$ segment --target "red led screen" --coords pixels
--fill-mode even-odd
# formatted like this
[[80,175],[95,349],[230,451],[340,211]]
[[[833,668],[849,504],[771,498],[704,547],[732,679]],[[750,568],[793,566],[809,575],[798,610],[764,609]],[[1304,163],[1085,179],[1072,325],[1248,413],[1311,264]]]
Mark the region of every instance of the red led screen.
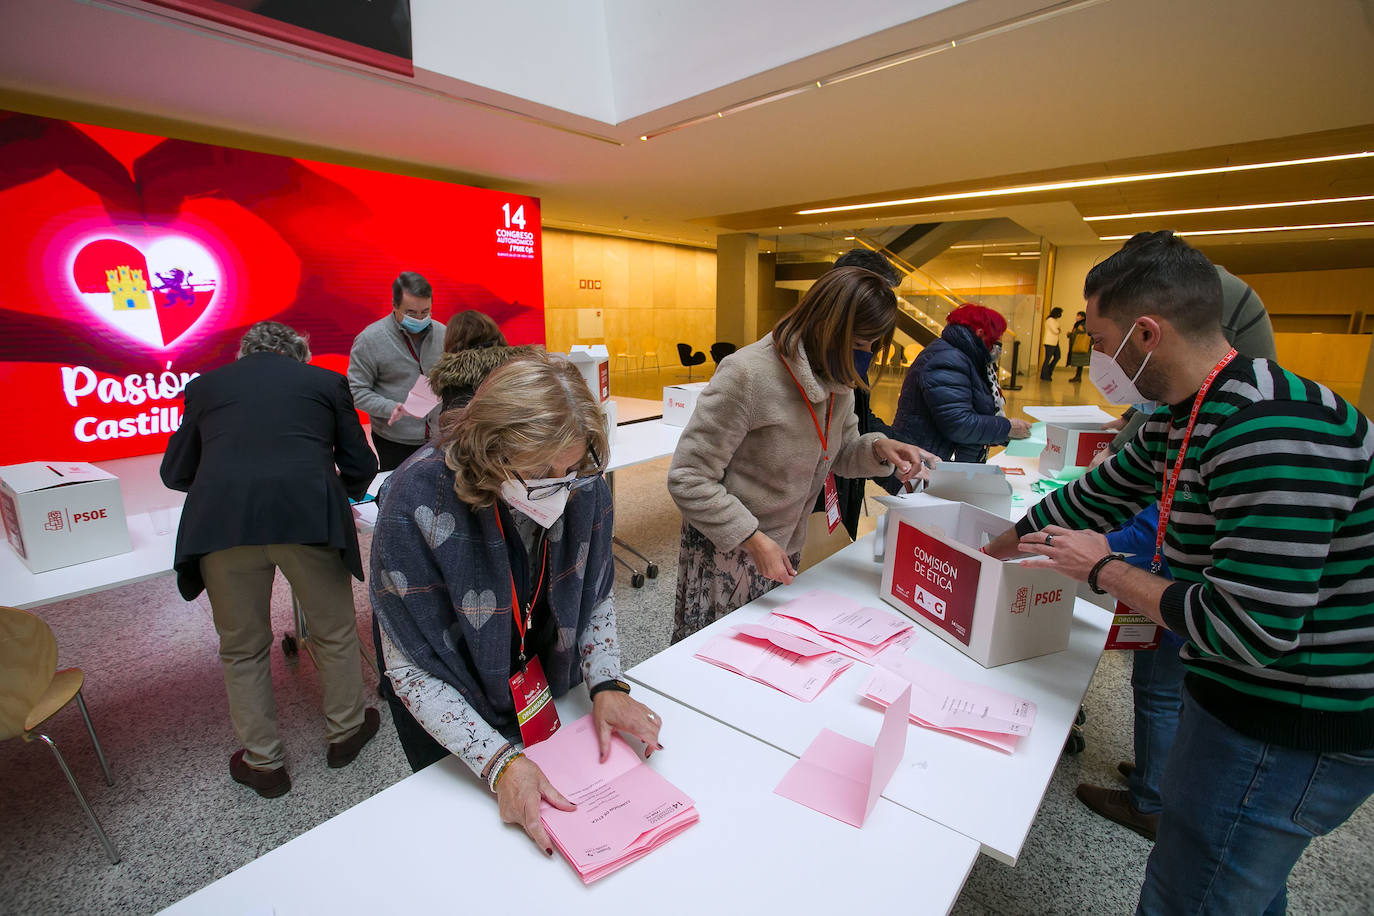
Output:
[[0,307],[0,376],[13,416],[0,445],[0,465],[32,460],[99,460],[161,451],[181,414],[180,390],[188,377],[233,360],[242,332],[257,320],[277,319],[309,334],[315,362],[343,372],[353,337],[366,325],[391,311],[391,282],[402,269],[420,271],[434,286],[434,317],[442,322],[460,309],[480,309],[495,318],[512,344],[544,342],[539,203],[536,198],[0,111],[0,277],[4,278]]

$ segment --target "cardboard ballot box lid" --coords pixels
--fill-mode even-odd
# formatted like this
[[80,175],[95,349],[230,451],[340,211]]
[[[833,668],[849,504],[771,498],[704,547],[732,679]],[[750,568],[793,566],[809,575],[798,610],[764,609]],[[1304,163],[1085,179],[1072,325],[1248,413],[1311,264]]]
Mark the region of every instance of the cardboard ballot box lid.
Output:
[[603,345],[575,345],[570,348],[568,359],[576,364],[601,361],[609,358],[608,348]]
[[981,463],[942,462],[931,469],[929,482],[924,492],[931,496],[968,504],[1003,517],[1009,515],[1012,498],[1012,489],[1000,467]]
[[1095,405],[1041,405],[1024,407],[1023,411],[1037,420],[1052,424],[1085,423],[1100,425],[1117,419]]
[[43,462],[39,461],[0,467],[0,480],[15,493],[26,493],[91,481],[118,479],[113,475],[89,463],[71,462]]

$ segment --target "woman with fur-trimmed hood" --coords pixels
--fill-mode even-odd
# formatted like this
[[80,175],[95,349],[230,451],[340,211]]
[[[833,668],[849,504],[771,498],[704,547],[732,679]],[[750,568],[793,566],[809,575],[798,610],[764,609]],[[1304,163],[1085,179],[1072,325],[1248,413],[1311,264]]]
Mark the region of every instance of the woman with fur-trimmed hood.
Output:
[[541,352],[543,348],[536,345],[510,346],[495,321],[481,311],[467,310],[453,317],[447,327],[444,343],[444,354],[428,375],[432,390],[442,398],[442,411],[465,406],[476,389],[489,373],[509,360]]

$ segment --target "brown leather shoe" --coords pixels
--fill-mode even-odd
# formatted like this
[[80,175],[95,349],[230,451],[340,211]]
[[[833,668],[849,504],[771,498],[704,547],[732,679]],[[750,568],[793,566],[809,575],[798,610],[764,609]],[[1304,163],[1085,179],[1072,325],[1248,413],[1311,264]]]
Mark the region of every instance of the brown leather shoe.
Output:
[[1117,764],[1117,772],[1124,778],[1129,779],[1135,770],[1135,766],[1134,762],[1128,761],[1122,761]]
[[329,744],[327,752],[327,763],[330,768],[340,768],[346,766],[352,762],[366,743],[376,734],[379,728],[380,716],[377,709],[369,707],[365,711],[364,723],[354,734],[347,738]]
[[249,765],[244,761],[246,749],[239,749],[230,758],[230,775],[233,780],[251,788],[264,798],[275,798],[287,793],[291,787],[291,781],[284,766],[269,770],[258,769]]
[[1130,803],[1128,790],[1110,789],[1084,784],[1078,784],[1075,795],[1095,812],[1132,830],[1151,841],[1156,839],[1160,816],[1141,813]]

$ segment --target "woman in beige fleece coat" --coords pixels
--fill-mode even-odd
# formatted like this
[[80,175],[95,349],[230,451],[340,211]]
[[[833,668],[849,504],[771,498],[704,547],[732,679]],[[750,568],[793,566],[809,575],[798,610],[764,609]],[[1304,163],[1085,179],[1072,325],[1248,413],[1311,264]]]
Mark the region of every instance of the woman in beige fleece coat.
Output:
[[683,516],[673,639],[674,643],[795,576],[804,540],[807,516],[831,473],[850,478],[885,476],[894,470],[902,481],[923,476],[936,459],[920,449],[875,433],[859,436],[852,406],[854,388],[866,385],[853,363],[853,351],[859,347],[885,353],[896,323],[897,299],[884,279],[865,269],[848,267],[828,271],[766,337],[724,359],[698,401],[675,452],[668,478],[669,489]]

